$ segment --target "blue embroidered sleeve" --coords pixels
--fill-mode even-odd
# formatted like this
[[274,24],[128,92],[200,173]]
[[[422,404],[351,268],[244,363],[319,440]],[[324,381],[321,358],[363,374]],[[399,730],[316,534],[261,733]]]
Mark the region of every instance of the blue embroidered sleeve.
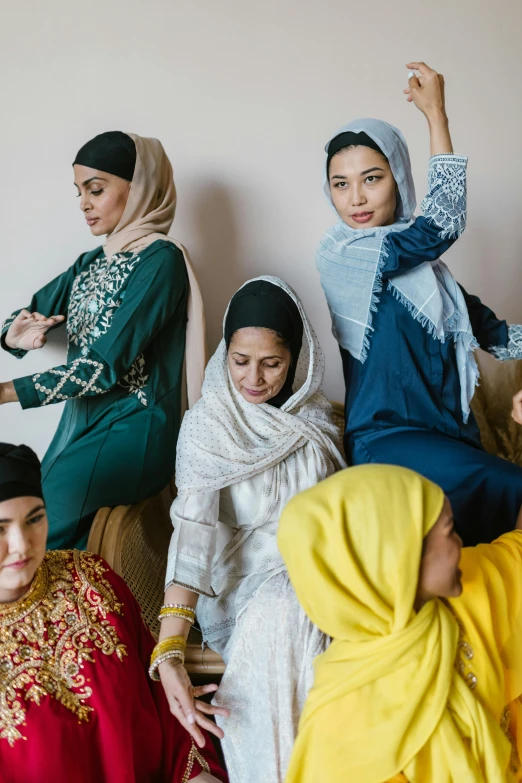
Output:
[[507,328],[508,332],[507,345],[494,345],[488,347],[488,351],[498,359],[498,360],[503,361],[514,359],[522,359],[522,325],[514,324],[509,324]]
[[412,224],[405,230],[388,234],[383,244],[382,277],[386,279],[407,272],[425,262],[436,261],[456,240],[464,230],[466,223],[466,170],[467,158],[454,155],[440,155],[430,158],[428,181],[428,192],[422,203],[423,216],[417,217]]
[[491,346],[498,346],[498,350],[507,350],[502,346],[507,346],[508,342],[508,326],[506,321],[498,319],[495,313],[480,300],[477,296],[469,294],[460,283],[459,286],[465,299],[474,336],[483,350],[494,353],[496,349],[492,349]]
[[490,308],[483,304],[477,296],[471,295],[459,284],[465,298],[473,331],[482,349],[490,353],[501,361],[516,359],[522,359],[522,325],[514,324],[509,324],[504,320],[500,320]]

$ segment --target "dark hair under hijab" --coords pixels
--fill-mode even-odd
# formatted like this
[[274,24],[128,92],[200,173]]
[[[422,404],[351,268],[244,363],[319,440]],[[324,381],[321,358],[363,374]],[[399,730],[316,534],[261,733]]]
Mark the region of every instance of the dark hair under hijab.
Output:
[[86,143],[78,152],[74,161],[73,165],[78,164],[114,175],[130,182],[133,178],[136,161],[136,148],[133,139],[127,134],[120,131],[111,131],[98,135]]
[[340,134],[333,139],[328,146],[327,157],[327,176],[329,173],[329,168],[332,157],[345,148],[351,146],[365,146],[375,150],[385,157],[386,157],[376,142],[368,135],[364,132],[360,132],[356,133],[351,131],[347,131]]
[[5,443],[0,443],[0,502],[23,496],[43,498],[43,493],[41,483],[41,477],[40,462],[36,454],[28,447],[24,445],[17,446]]
[[250,327],[266,328],[274,331],[288,344],[292,359],[284,385],[278,394],[266,402],[275,407],[281,407],[293,394],[293,386],[298,358],[302,347],[303,323],[296,303],[282,288],[265,280],[256,280],[247,284],[236,293],[231,300],[225,322],[224,331],[225,342],[228,350],[233,335],[238,329]]

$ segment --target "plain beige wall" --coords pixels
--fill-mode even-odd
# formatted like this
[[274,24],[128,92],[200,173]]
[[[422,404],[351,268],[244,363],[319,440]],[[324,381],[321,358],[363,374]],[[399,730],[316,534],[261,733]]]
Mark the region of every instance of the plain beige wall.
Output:
[[[78,148],[95,133],[118,128],[161,138],[173,163],[178,193],[178,209],[172,233],[187,245],[200,275],[206,306],[211,349],[218,343],[225,302],[243,281],[262,272],[279,275],[297,289],[316,327],[327,354],[326,393],[341,400],[343,392],[341,367],[315,265],[315,246],[334,218],[322,195],[323,144],[331,132],[357,116],[377,116],[401,127],[410,145],[419,203],[425,187],[429,147],[425,119],[402,97],[408,59],[423,59],[446,75],[448,109],[456,152],[469,154],[469,230],[446,257],[458,278],[507,319],[521,320],[522,153],[520,149],[522,62],[522,3],[518,0],[447,0],[414,2],[378,0],[366,4],[349,0],[262,0],[88,0],[26,0],[20,3],[2,1],[0,26],[1,106],[0,144],[1,166],[0,215],[2,230],[1,319],[28,302],[32,292],[69,266],[81,252],[97,245],[85,227],[73,194],[71,163]],[[61,414],[61,405],[23,412],[17,404],[0,407],[0,440],[26,442],[43,454]],[[60,363],[64,355],[64,344],[53,339],[53,344],[19,362],[1,351],[0,380],[6,380]]]

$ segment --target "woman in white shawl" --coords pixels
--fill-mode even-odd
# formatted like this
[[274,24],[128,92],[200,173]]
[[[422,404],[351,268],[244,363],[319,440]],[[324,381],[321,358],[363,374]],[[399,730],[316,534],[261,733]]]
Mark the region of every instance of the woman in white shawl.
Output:
[[[225,723],[224,751],[231,783],[283,781],[296,732],[299,715],[311,683],[313,658],[325,649],[327,638],[304,616],[289,582],[276,538],[280,514],[290,497],[322,480],[344,465],[330,406],[321,389],[325,362],[318,340],[297,296],[281,279],[263,276],[245,284],[232,299],[224,320],[224,337],[207,367],[201,400],[185,417],[178,442],[176,476],[178,494],[171,511],[174,528],[167,569],[166,612],[187,612],[197,604],[197,614],[205,643],[223,655],[227,668],[217,695],[219,724],[230,713]],[[212,729],[200,703],[193,701],[189,680],[176,655],[158,667],[172,710],[200,744],[199,726]],[[160,642],[187,634],[191,624],[178,616],[164,617]]]

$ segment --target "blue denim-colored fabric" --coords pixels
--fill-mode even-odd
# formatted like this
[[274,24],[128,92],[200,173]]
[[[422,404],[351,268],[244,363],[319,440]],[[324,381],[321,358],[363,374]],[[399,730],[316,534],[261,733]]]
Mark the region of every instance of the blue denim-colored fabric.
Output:
[[[350,452],[353,438],[370,431],[401,427],[427,428],[481,447],[478,428],[472,413],[465,423],[460,402],[460,378],[454,341],[435,340],[397,299],[386,283],[395,277],[397,268],[405,268],[414,261],[410,246],[422,243],[425,248],[425,258],[437,257],[448,250],[455,240],[440,238],[437,227],[422,218],[418,218],[410,230],[390,236],[388,257],[382,271],[384,287],[378,311],[374,317],[371,350],[364,365],[341,346],[346,393],[346,428],[345,445]],[[501,320],[475,296],[460,287],[470,318],[473,333],[481,348],[491,351],[491,346],[508,346],[509,335],[507,322]]]
[[354,440],[350,454],[353,464],[376,463],[395,464],[412,469],[439,485],[451,501],[456,529],[463,539],[465,547],[491,542],[504,533],[514,528],[522,501],[522,468],[457,438],[450,438],[435,430],[407,428],[402,427],[367,433]]

